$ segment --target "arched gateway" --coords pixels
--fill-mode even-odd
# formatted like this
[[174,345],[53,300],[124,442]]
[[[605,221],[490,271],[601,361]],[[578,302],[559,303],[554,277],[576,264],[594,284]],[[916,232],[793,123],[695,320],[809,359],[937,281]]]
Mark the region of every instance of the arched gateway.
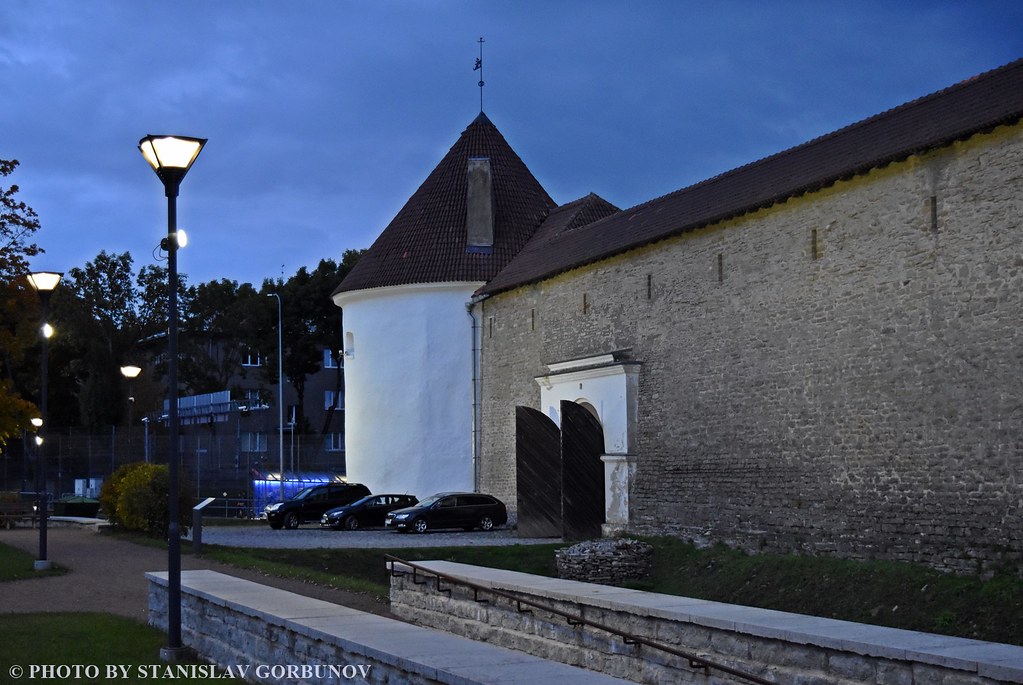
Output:
[[516,407],[516,486],[519,535],[523,537],[546,537],[561,536],[571,540],[598,537],[605,531],[622,529],[628,523],[628,492],[635,436],[636,398],[638,363],[627,359],[625,351],[600,356],[549,364],[550,374],[536,379],[541,387],[541,410],[523,406]]

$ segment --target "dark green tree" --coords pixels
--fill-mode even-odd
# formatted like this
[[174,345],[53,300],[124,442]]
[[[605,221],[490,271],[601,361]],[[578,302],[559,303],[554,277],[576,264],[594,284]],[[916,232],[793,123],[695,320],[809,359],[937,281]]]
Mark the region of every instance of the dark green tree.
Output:
[[[158,356],[155,352],[163,342],[166,328],[166,269],[152,265],[144,267],[135,276],[131,253],[112,254],[102,251],[82,268],[73,268],[68,273],[61,297],[55,300],[55,309],[61,318],[64,332],[60,339],[60,347],[69,360],[65,375],[76,380],[81,425],[94,429],[120,422],[127,406],[126,385],[119,368],[126,363],[137,363],[146,357]],[[181,309],[187,308],[189,303],[187,284],[182,276],[179,295]],[[155,373],[160,374],[163,366],[158,363]]]
[[[329,259],[321,260],[312,272],[303,267],[285,282],[264,281],[261,291],[264,295],[279,292],[282,302],[283,336],[284,350],[283,372],[298,396],[297,421],[303,432],[310,428],[304,418],[306,379],[321,368],[323,349],[328,349],[337,362],[341,353],[341,313],[329,296],[355,264],[364,251],[348,250],[343,253],[341,264]],[[276,300],[267,297],[271,313],[270,325],[263,330],[260,347],[268,361],[265,366],[267,381],[276,381],[277,359]],[[343,389],[343,372],[338,363],[335,406],[330,409],[321,433],[325,432],[330,424],[330,417],[337,408]]]
[[[27,389],[38,387],[38,380],[31,381],[26,374],[17,372],[30,367],[25,363],[25,354],[38,340],[38,300],[28,287],[24,278],[28,273],[28,259],[43,252],[31,239],[41,225],[34,210],[16,197],[20,187],[13,184],[6,187],[0,186],[0,448],[12,437],[28,426],[29,419],[38,413],[35,405],[26,399]],[[18,160],[0,160],[0,179],[10,176],[18,166]]]
[[241,366],[242,353],[257,344],[259,327],[266,319],[266,304],[251,284],[223,279],[200,284],[189,290],[189,306],[183,317],[183,333],[181,337],[181,377],[191,393],[196,394],[214,392],[230,388],[231,381]]
[[354,267],[365,250],[350,250],[344,252],[340,263],[334,268],[332,262],[322,260],[314,272],[311,281],[310,295],[317,301],[326,302],[328,306],[320,309],[312,321],[316,344],[330,351],[335,363],[335,382],[334,403],[327,411],[320,432],[325,435],[328,430],[333,416],[343,401],[344,391],[344,377],[342,359],[343,351],[341,310],[331,300],[331,294],[340,282]]

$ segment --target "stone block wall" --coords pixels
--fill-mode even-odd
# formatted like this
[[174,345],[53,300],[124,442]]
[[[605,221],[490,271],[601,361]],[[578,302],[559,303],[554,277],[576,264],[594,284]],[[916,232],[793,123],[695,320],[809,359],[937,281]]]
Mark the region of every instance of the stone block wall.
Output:
[[[211,663],[203,666],[204,673],[218,678],[233,677],[268,685],[324,685],[346,682],[405,685],[495,685],[499,683],[587,683],[593,685],[625,685],[632,682],[456,636],[326,602],[212,571],[183,571],[181,586],[181,628],[183,644]],[[149,624],[166,630],[168,619],[168,573],[146,573],[149,584]],[[201,674],[174,672],[178,678]]]
[[[386,654],[359,649],[355,644],[323,634],[267,612],[248,610],[186,591],[181,594],[182,643],[221,670],[229,666],[247,666],[246,681],[269,685],[306,685],[348,682],[378,685],[413,682],[434,685],[451,684],[450,678],[432,678],[428,672],[404,667]],[[149,624],[163,630],[167,629],[167,580],[149,578]],[[301,668],[320,668],[314,675],[303,675]]]
[[1006,563],[1018,569],[1023,551],[1023,327],[1023,126],[1017,124],[847,180],[762,211],[661,242],[483,301],[480,486],[514,503],[515,405],[538,406],[539,391],[533,377],[544,375],[548,363],[625,349],[642,365],[639,378],[639,445],[630,492],[629,532],[725,542],[749,549],[912,561],[959,572],[987,572]]
[[[569,581],[562,581],[447,562],[418,562],[428,568],[561,611],[653,641],[768,682],[813,685],[1003,685],[1023,682],[1023,648],[872,626]],[[443,578],[440,592],[427,572],[420,571],[417,580],[409,573],[391,577],[391,612],[419,624],[640,683],[694,683],[702,685],[747,685],[752,681],[725,671],[693,667],[689,660],[645,645],[627,644],[622,638],[595,627],[571,623],[562,615],[464,586]]]

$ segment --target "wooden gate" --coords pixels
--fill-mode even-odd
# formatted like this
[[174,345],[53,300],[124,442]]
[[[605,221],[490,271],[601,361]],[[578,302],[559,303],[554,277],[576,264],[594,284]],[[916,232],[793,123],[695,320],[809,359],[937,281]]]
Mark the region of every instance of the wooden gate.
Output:
[[566,540],[580,540],[600,537],[605,513],[604,486],[604,467],[600,458],[604,452],[604,437],[600,423],[589,411],[579,404],[571,401],[561,401],[562,506],[563,536]]
[[518,534],[522,537],[562,537],[569,540],[576,540],[600,537],[605,510],[604,491],[604,466],[600,459],[604,451],[603,431],[598,420],[582,406],[574,402],[562,401],[561,406],[562,426],[560,430],[552,420],[538,410],[523,406],[516,407],[516,461]]
[[519,405],[516,409],[516,468],[517,490],[518,536],[527,538],[560,537],[562,532],[561,475],[560,432],[555,422],[538,410]]

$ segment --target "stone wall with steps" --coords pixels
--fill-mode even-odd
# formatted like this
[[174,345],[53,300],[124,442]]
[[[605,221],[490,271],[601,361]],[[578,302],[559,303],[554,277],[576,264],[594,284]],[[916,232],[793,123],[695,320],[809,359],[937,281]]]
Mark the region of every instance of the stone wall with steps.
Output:
[[[810,685],[1002,685],[1023,683],[1023,647],[908,631],[539,576],[442,561],[426,561],[415,565],[490,589],[498,590],[646,638],[772,682]],[[441,580],[441,592],[429,574],[418,571],[414,581],[409,567],[395,566],[410,573],[391,576],[391,610],[397,615],[419,624],[651,685],[669,682],[727,685],[749,685],[747,680],[690,667],[688,661],[644,646],[631,645],[604,631],[570,623],[564,617]]]

